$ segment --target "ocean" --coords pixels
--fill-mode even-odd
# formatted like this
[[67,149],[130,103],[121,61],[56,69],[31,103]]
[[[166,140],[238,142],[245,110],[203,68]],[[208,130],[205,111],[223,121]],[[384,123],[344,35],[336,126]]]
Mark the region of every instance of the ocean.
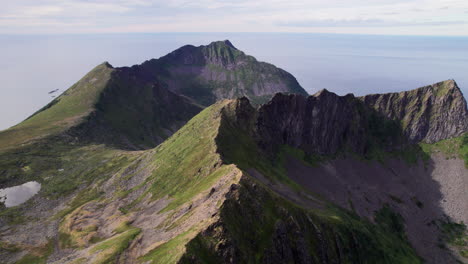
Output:
[[229,39],[239,49],[261,61],[269,62],[293,74],[304,88],[311,94],[323,88],[327,89],[341,95],[352,93],[356,95],[402,91],[416,88],[443,80],[454,79],[461,88],[466,98],[468,93],[468,37],[376,36],[366,35],[317,34],[276,33],[157,33],[153,34],[110,34],[88,35],[0,35],[0,129],[5,129],[21,121],[53,99],[47,92],[57,89],[62,92],[77,81],[95,66],[107,60],[114,66],[131,66],[152,58],[158,58],[186,44],[199,45],[208,44],[212,41]]

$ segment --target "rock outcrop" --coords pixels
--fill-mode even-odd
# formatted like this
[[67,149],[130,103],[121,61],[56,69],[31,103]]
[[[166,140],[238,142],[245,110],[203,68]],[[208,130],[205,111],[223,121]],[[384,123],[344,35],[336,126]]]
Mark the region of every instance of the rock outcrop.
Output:
[[398,93],[376,94],[359,97],[362,101],[387,117],[400,122],[404,132],[412,143],[422,142],[433,143],[445,139],[458,136],[467,131],[468,131],[468,115],[467,104],[463,97],[461,91],[454,80],[448,80],[413,90]]
[[321,91],[311,96],[277,94],[270,102],[260,107],[254,121],[256,137],[264,149],[270,149],[275,146],[283,144],[302,149],[308,153],[325,154],[334,154],[341,151],[350,151],[360,154],[364,154],[376,148],[388,151],[401,149],[405,146],[421,142],[432,143],[442,140],[459,136],[468,131],[468,115],[467,104],[460,90],[454,81],[446,81],[411,91],[391,94],[371,95],[360,97],[355,97],[351,94],[344,96],[339,96],[326,90]]
[[341,97],[333,93],[324,90],[314,95],[307,97],[296,95],[289,95],[277,94],[270,102],[259,109],[256,125],[256,129],[257,137],[262,147],[267,148],[276,145],[286,144],[290,146],[303,149],[310,153],[327,154],[333,154],[347,146],[357,153],[364,153],[368,147],[366,142],[370,132],[367,123],[367,117],[368,113],[363,109],[363,105],[351,95]]

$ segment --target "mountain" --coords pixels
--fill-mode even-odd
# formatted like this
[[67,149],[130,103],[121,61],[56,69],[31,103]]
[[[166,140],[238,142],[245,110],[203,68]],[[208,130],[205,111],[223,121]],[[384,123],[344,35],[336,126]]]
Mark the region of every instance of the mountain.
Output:
[[105,144],[124,149],[146,149],[154,147],[166,139],[205,107],[221,99],[229,99],[246,96],[259,103],[264,102],[278,92],[307,94],[292,75],[270,64],[257,61],[254,57],[246,55],[226,40],[199,47],[185,46],[159,59],[153,59],[142,64],[129,67],[114,68],[107,62],[97,66],[79,81],[57,98],[23,122],[7,130],[0,133],[0,149],[27,143],[43,137],[64,134],[73,139]]
[[201,105],[208,106],[221,99],[231,99],[244,96],[248,97],[251,101],[257,104],[266,102],[276,93],[280,92],[307,95],[306,91],[302,88],[294,77],[285,71],[267,63],[257,61],[254,57],[248,55],[234,47],[229,40],[214,42],[206,46],[195,47],[190,45],[184,46],[161,58],[147,61],[141,65],[141,68],[150,73],[156,74],[156,78],[167,88],[173,92],[193,98]]
[[[246,97],[222,100],[204,108],[200,101],[166,86],[162,80],[156,80],[143,67],[115,68],[103,63],[58,99],[19,125],[0,134],[9,145],[0,151],[0,186],[12,186],[35,180],[41,184],[40,192],[19,206],[0,208],[0,259],[7,263],[424,263],[458,263],[467,261],[467,233],[465,224],[468,220],[467,196],[468,178],[468,111],[464,98],[455,82],[451,80],[403,93],[356,97],[352,95],[339,96],[325,89],[311,96],[280,93],[261,106]],[[156,126],[175,131],[159,145],[156,137],[139,137],[157,132]],[[18,140],[15,134],[30,138],[27,144],[11,144]],[[183,124],[174,122],[192,113],[192,117]],[[428,118],[415,118],[422,112]],[[110,78],[96,80],[96,75]]]
[[423,141],[429,143],[433,143],[446,138],[457,136],[468,130],[467,113],[467,105],[459,88],[454,80],[448,80],[414,90],[406,92],[384,94],[368,95],[361,98],[366,104],[372,107],[380,113],[391,119],[400,121],[405,135],[413,142],[418,142]]

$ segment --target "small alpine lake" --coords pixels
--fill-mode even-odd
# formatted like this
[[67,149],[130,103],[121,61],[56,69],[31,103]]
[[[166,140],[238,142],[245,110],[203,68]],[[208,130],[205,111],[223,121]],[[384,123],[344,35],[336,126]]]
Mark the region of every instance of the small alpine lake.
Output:
[[0,189],[0,202],[5,204],[6,207],[13,207],[21,204],[25,202],[31,198],[38,193],[41,188],[41,184],[35,181],[31,181],[20,185],[7,188],[3,189]]

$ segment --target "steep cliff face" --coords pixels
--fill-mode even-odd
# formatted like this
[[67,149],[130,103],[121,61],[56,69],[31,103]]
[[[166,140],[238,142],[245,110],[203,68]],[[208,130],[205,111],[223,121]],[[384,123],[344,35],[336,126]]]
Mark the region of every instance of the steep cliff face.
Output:
[[285,71],[270,64],[259,61],[235,48],[228,40],[215,42],[205,46],[194,47],[189,45],[182,47],[163,57],[145,62],[141,66],[144,70],[154,74],[167,88],[177,93],[193,98],[200,104],[207,106],[221,99],[230,99],[245,96],[255,103],[266,103],[276,92],[306,94],[307,93],[292,75]]
[[261,146],[267,148],[284,144],[301,149],[309,153],[333,155],[339,152],[349,151],[361,154],[365,154],[375,148],[390,150],[396,148],[405,141],[401,134],[397,123],[374,111],[355,98],[353,95],[339,96],[333,93],[323,90],[312,96],[306,97],[298,95],[276,95],[269,103],[264,105],[259,109],[256,124],[256,134]]
[[389,118],[400,122],[404,132],[411,142],[415,143],[420,142],[434,143],[443,139],[459,136],[468,130],[468,114],[467,105],[459,88],[454,80],[448,80],[413,90],[397,93],[380,94],[368,95],[360,98],[363,102]]
[[[243,98],[232,104],[222,123],[218,143],[220,153],[226,162],[235,164],[255,179],[255,183],[245,187],[244,194],[249,197],[247,190],[254,189],[258,200],[267,200],[261,193],[264,187],[276,194],[304,208],[314,211],[320,211],[328,206],[324,199],[351,211],[362,218],[377,223],[382,220],[387,221],[383,226],[385,230],[398,234],[400,241],[382,247],[378,227],[365,227],[376,236],[368,237],[353,225],[344,228],[345,233],[340,233],[341,228],[333,225],[331,237],[317,237],[313,227],[318,226],[326,234],[326,224],[308,217],[309,222],[300,220],[305,216],[291,215],[294,209],[281,207],[278,199],[270,203],[251,200],[245,201],[241,194],[228,199],[223,208],[225,217],[201,234],[189,244],[185,261],[204,263],[205,257],[232,263],[268,263],[301,262],[336,263],[349,261],[359,263],[373,262],[406,263],[418,263],[418,259],[411,253],[411,249],[394,249],[395,243],[405,244],[407,238],[418,254],[429,263],[456,263],[464,258],[466,247],[466,229],[462,223],[468,221],[467,207],[464,202],[468,198],[464,191],[468,186],[468,171],[464,165],[462,149],[466,148],[465,136],[446,142],[449,151],[435,148],[434,152],[428,151],[406,139],[400,124],[365,106],[360,100],[350,95],[343,97],[323,91],[308,98],[296,95],[276,95],[271,102],[255,110]],[[268,235],[257,229],[250,220],[231,222],[232,215],[256,215],[252,218],[262,226],[269,226]],[[253,228],[247,232],[251,237],[238,236],[240,226]],[[365,248],[376,247],[370,252],[363,253],[361,239],[366,242]],[[254,253],[247,250],[255,246],[258,259],[249,259]],[[313,247],[317,242],[325,248],[315,248],[309,252],[302,249]],[[354,124],[362,129],[357,133],[350,133]],[[380,151],[383,157],[368,155],[375,150]],[[348,223],[353,221],[338,213],[339,218]],[[379,252],[383,247],[400,253]],[[343,246],[342,241],[347,241],[348,235],[354,238]],[[386,234],[382,240],[391,239],[392,235]],[[203,251],[203,255],[195,255],[196,250]],[[267,241],[260,245],[251,241]],[[314,119],[307,116],[313,116],[314,108],[317,113]],[[391,259],[387,254],[391,254],[396,259]]]
[[365,154],[376,148],[387,150],[397,150],[409,145],[421,142],[433,143],[442,140],[459,136],[468,131],[468,112],[466,102],[458,87],[454,81],[446,81],[411,91],[398,93],[366,96],[357,98],[352,95],[340,96],[324,90],[306,98],[300,95],[276,95],[269,103],[264,105],[259,109],[256,124],[257,137],[262,146],[269,149],[276,144],[285,144],[302,149],[309,153],[326,154],[335,154],[340,151],[350,151],[361,154]]

